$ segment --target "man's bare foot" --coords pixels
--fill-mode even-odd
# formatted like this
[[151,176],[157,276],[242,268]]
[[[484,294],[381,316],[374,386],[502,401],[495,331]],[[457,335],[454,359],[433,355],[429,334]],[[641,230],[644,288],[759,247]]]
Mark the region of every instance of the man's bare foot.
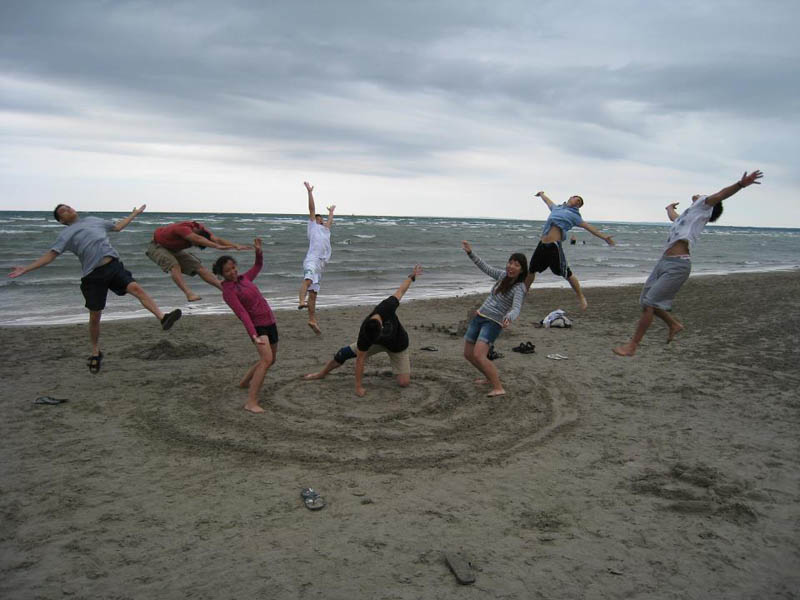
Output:
[[675,337],[679,333],[684,329],[684,325],[678,323],[674,326],[669,327],[669,330],[667,340],[668,345]]
[[501,396],[506,394],[505,390],[502,388],[498,389],[494,389],[490,391],[487,395],[487,397],[496,397]]
[[578,299],[580,307],[582,311],[586,311],[588,307],[588,303],[585,297],[586,296],[581,295]]
[[321,379],[325,377],[325,374],[321,373],[317,372],[319,373],[312,373],[304,375],[303,378],[305,380],[314,380]]
[[248,403],[243,406],[244,410],[257,414],[264,413],[265,411],[264,409],[257,404],[253,405],[252,405]]
[[202,300],[202,297],[193,294],[187,296],[187,301],[189,302],[193,302],[197,301]]
[[637,346],[633,344],[629,343],[613,348],[614,353],[620,356],[634,356]]
[[486,385],[490,383],[488,379],[483,378],[479,378],[473,381],[477,385]]
[[322,333],[321,330],[316,322],[317,321],[310,321],[309,320],[308,325],[315,333],[315,334],[319,335]]

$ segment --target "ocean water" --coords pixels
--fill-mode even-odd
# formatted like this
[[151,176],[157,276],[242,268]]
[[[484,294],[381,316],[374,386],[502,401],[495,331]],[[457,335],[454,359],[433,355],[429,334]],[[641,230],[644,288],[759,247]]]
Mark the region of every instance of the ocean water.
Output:
[[[426,269],[405,298],[442,297],[489,291],[492,282],[474,266],[461,249],[461,239],[470,241],[475,252],[491,264],[503,266],[511,252],[523,251],[529,258],[541,234],[542,221],[397,217],[336,216],[332,231],[333,257],[325,270],[318,308],[346,305],[373,304],[394,291],[416,262]],[[126,267],[163,309],[181,308],[188,314],[228,313],[220,293],[197,278],[187,278],[190,285],[204,300],[189,304],[172,280],[143,254],[156,227],[190,218],[204,223],[219,236],[241,243],[250,243],[256,235],[264,241],[265,266],[256,282],[274,309],[296,306],[306,248],[306,215],[145,213],[122,232],[109,234]],[[613,236],[618,245],[612,248],[582,229],[573,230],[577,245],[564,244],[568,261],[584,287],[643,282],[662,252],[669,224],[593,223]],[[0,326],[85,322],[87,317],[79,287],[80,266],[76,256],[66,253],[47,266],[14,279],[0,279]],[[800,229],[790,229],[708,226],[693,253],[693,275],[800,268]],[[53,220],[51,212],[0,212],[0,266],[7,274],[14,266],[28,264],[46,252],[63,227]],[[131,296],[119,298],[111,292],[103,320],[149,316]],[[575,303],[567,282],[547,272],[538,276],[533,287],[564,287],[564,308],[571,309]],[[194,251],[208,268],[222,252],[208,249]],[[242,268],[249,268],[254,260],[252,250],[233,253]],[[125,217],[124,213],[91,213],[113,221]]]

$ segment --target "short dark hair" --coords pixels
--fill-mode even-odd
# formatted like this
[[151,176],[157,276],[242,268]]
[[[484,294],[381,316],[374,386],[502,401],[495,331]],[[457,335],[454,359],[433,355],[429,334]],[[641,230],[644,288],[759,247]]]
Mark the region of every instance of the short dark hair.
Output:
[[[211,241],[211,233],[204,229],[200,231],[199,230],[198,235],[199,235],[210,241]],[[196,246],[201,250],[203,250],[207,247],[203,246]]]
[[215,262],[212,267],[212,271],[215,275],[222,276],[222,272],[223,268],[228,261],[231,261],[237,264],[235,259],[229,255],[223,255],[218,258]]
[[61,223],[60,218],[59,220],[58,212],[61,207],[68,206],[62,203],[60,204],[59,204],[54,208],[53,213],[54,218],[57,222]]
[[711,217],[709,218],[709,222],[715,222],[722,214],[724,209],[723,207],[722,200],[713,206],[712,211]]
[[321,218],[322,216],[321,214],[317,213],[315,214],[315,218]]
[[362,323],[361,332],[360,332],[370,344],[374,344],[380,337],[382,330],[382,324],[377,319],[369,318]]

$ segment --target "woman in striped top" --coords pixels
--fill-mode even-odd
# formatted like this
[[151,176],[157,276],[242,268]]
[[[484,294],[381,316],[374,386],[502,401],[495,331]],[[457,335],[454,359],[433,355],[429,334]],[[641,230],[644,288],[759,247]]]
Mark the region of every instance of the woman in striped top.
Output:
[[528,274],[526,256],[521,253],[513,253],[507,263],[505,269],[491,267],[471,251],[471,245],[466,241],[462,241],[462,247],[473,262],[490,277],[496,281],[489,296],[483,303],[470,323],[464,338],[464,357],[485,376],[485,380],[480,378],[477,383],[490,383],[491,389],[487,396],[492,397],[504,395],[505,391],[500,381],[497,369],[487,356],[489,348],[504,328],[508,327],[519,316],[526,291],[524,282]]

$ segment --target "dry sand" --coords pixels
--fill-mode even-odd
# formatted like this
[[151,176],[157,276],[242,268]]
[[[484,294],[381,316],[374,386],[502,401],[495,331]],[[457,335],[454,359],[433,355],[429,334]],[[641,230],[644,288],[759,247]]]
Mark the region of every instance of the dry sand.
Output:
[[[476,302],[475,297],[402,303],[399,314],[411,337],[413,380],[409,389],[397,388],[384,355],[368,362],[365,399],[353,395],[353,361],[321,382],[301,382],[300,375],[319,368],[341,345],[351,342],[368,307],[320,311],[324,335],[315,337],[299,311],[279,312],[280,352],[263,390],[264,416],[242,411],[246,392],[235,385],[256,353],[234,316],[185,318],[165,334],[154,320],[105,323],[103,371],[92,377],[84,365],[88,347],[86,325],[2,329],[3,418],[0,439],[0,598],[21,598],[796,598],[800,589],[800,399],[800,273],[788,272],[691,279],[680,293],[675,313],[688,327],[673,344],[665,345],[666,328],[657,321],[634,359],[617,358],[610,349],[630,336],[638,315],[638,286],[588,290],[589,312],[579,315],[569,289],[533,291],[517,324],[498,339],[499,369],[509,395],[489,401],[472,382],[477,375],[461,357],[463,341],[450,333]],[[477,583],[459,587],[442,560],[444,551],[459,551],[473,561]],[[567,309],[576,324],[571,330],[538,330],[532,325],[557,306]],[[298,493],[307,485],[320,490],[329,505],[317,513],[305,509]],[[35,406],[31,400],[43,394],[70,399],[60,406]],[[519,355],[510,349],[526,339],[536,343],[535,355]],[[554,351],[570,356],[566,362],[546,359]]]

